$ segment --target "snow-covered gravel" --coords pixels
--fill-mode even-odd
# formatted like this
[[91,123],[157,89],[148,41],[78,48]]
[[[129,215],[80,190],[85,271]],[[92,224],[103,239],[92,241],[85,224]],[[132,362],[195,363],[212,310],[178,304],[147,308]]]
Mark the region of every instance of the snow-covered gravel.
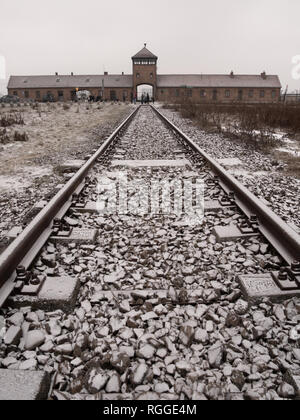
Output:
[[[56,170],[59,164],[70,159],[82,159],[101,144],[119,123],[134,109],[132,105],[114,105],[109,103],[100,105],[98,110],[99,105],[73,104],[70,109],[64,110],[61,104],[41,104],[41,113],[28,107],[23,111],[26,125],[21,128],[26,131],[29,137],[29,141],[21,144],[15,142],[5,146],[3,151],[0,151],[0,249],[6,245],[3,239],[7,231],[16,225],[21,225],[28,222],[27,215],[34,203],[53,195],[56,185],[67,182],[63,174]],[[0,108],[0,113],[8,112],[8,108]],[[14,130],[18,126],[10,128]]]
[[[73,313],[34,311],[30,308],[2,310],[7,328],[11,328],[5,342],[0,343],[0,367],[12,369],[39,369],[51,373],[54,385],[52,397],[60,399],[100,399],[105,392],[112,399],[213,399],[292,399],[296,396],[294,388],[285,381],[284,374],[288,369],[300,371],[300,299],[291,299],[277,305],[267,300],[250,307],[243,298],[235,274],[267,272],[281,267],[281,261],[262,238],[241,239],[235,242],[217,243],[213,231],[214,225],[235,222],[240,216],[235,208],[218,214],[207,213],[202,225],[182,226],[180,216],[139,217],[130,215],[82,215],[74,211],[70,216],[77,227],[95,227],[100,230],[97,242],[93,245],[60,244],[46,245],[33,270],[38,274],[53,270],[59,275],[66,274],[80,279],[81,287],[76,307]],[[122,154],[123,159],[172,159],[179,146],[161,126],[161,122],[153,117],[149,109],[143,108],[116,147],[115,155]],[[166,168],[154,171],[157,176],[179,176],[181,171]],[[133,177],[151,178],[154,174],[146,169],[136,169],[131,171]],[[109,162],[98,162],[91,177],[109,170]],[[206,195],[210,197],[219,192],[219,187],[207,186]],[[144,143],[146,154],[135,144],[137,135]],[[204,165],[200,173],[207,171]],[[86,190],[91,198],[92,191]]]
[[259,152],[254,151],[246,144],[238,144],[219,134],[210,134],[203,131],[196,127],[191,120],[182,118],[174,111],[160,107],[160,111],[201,147],[206,152],[216,159],[229,158],[239,158],[242,162],[242,167],[231,169],[231,173],[257,196],[268,201],[268,205],[280,216],[288,222],[300,228],[300,180],[292,176],[286,176],[282,171],[284,164]]

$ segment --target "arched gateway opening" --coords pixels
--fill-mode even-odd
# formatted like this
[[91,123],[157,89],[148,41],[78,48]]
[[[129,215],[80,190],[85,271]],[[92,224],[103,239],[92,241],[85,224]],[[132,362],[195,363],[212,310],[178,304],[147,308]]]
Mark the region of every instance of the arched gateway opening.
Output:
[[151,101],[153,100],[153,86],[148,84],[144,84],[137,86],[137,100],[141,102],[144,97],[144,102],[148,97],[150,102]]

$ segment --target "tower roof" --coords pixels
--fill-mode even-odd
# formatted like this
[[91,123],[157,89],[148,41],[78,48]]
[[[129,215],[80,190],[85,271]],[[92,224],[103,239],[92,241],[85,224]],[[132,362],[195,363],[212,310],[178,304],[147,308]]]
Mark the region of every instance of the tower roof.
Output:
[[145,43],[143,48],[136,54],[131,59],[140,58],[157,59],[158,57],[156,56],[146,48],[146,43]]

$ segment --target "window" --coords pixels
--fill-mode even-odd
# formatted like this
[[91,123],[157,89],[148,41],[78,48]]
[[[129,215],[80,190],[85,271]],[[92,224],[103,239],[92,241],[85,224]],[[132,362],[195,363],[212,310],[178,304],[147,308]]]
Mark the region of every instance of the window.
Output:
[[136,73],[136,78],[140,78],[140,74],[138,73]]
[[152,80],[153,76],[153,73],[150,73],[150,77]]
[[163,95],[164,94],[164,90],[161,90],[161,94]]
[[39,100],[41,98],[40,91],[36,91],[36,99]]
[[175,96],[178,97],[179,97],[180,94],[179,89],[176,89],[175,92]]
[[115,90],[111,90],[110,93],[110,99],[111,101],[115,101],[117,99],[116,95],[116,91]]
[[213,100],[217,100],[217,96],[218,94],[217,90],[213,90],[212,96]]
[[63,99],[64,95],[64,92],[62,91],[58,91],[58,97],[59,99]]
[[276,92],[275,90],[272,90],[272,99],[276,99],[276,95],[277,97]]
[[238,93],[238,100],[242,100],[243,98],[243,90],[239,90]]
[[25,98],[29,98],[29,92],[27,91],[25,91]]
[[16,91],[14,91],[13,94],[14,96],[18,96],[18,92]]
[[200,89],[200,95],[201,97],[205,97],[206,95],[206,91],[202,89],[201,91]]
[[265,91],[264,90],[260,90],[260,98],[264,98],[265,96]]
[[134,59],[133,63],[136,65],[154,65],[156,64],[156,60],[152,59]]
[[188,97],[192,97],[192,90],[193,89],[189,88],[187,90],[187,95]]
[[228,98],[230,97],[230,90],[225,90],[225,97]]
[[54,97],[52,91],[47,91],[47,93],[45,97],[46,101],[50,102],[54,102]]
[[249,98],[253,98],[254,94],[254,93],[253,89],[252,89],[248,91],[248,94]]

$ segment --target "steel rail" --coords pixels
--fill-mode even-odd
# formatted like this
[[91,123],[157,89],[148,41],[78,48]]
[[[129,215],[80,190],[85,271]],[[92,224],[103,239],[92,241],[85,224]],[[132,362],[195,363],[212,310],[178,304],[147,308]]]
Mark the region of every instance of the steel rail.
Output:
[[226,170],[175,125],[152,105],[152,108],[166,125],[170,128],[192,148],[196,152],[203,156],[210,166],[215,175],[219,176],[221,186],[226,192],[233,191],[236,204],[247,216],[256,215],[258,219],[260,231],[289,265],[293,262],[300,259],[300,235],[295,231],[268,207],[244,186],[233,176],[229,174]]
[[[4,251],[0,256],[0,294],[5,288],[5,283],[14,276],[14,272],[20,263],[26,259],[26,256],[39,240],[45,230],[51,228],[53,221],[56,216],[66,203],[67,201],[71,199],[72,195],[83,181],[90,170],[94,165],[99,157],[108,149],[120,132],[133,118],[139,109],[138,106],[114,131],[100,147],[90,158],[74,175],[38,214],[24,230]],[[1,302],[7,298],[0,295]],[[4,294],[10,294],[6,290]]]

